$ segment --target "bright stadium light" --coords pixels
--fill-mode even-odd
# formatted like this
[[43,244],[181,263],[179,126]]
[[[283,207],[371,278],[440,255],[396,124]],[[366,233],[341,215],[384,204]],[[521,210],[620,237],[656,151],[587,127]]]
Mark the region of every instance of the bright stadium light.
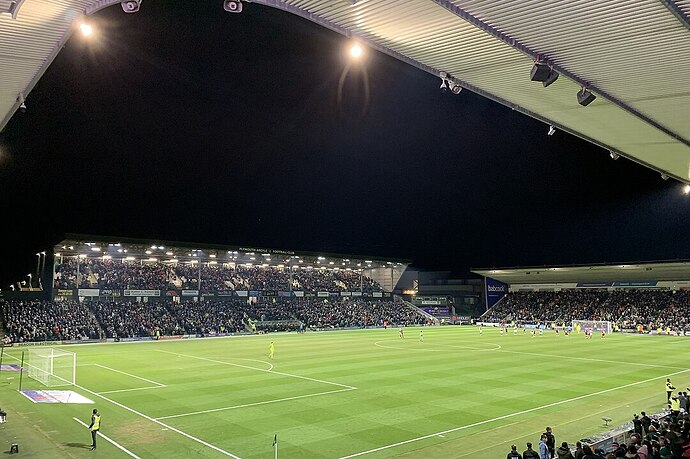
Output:
[[357,59],[361,57],[363,53],[363,49],[360,44],[355,42],[351,45],[350,50],[350,54],[353,58]]
[[683,191],[685,195],[690,194],[690,184],[686,184],[685,186],[684,184]]
[[92,35],[93,33],[93,28],[90,24],[86,23],[81,23],[79,27],[81,32],[84,37],[88,37]]

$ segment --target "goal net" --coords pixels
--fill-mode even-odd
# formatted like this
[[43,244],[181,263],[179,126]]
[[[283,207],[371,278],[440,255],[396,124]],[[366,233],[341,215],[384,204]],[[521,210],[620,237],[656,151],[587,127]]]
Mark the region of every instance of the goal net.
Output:
[[603,331],[608,334],[612,333],[613,329],[610,321],[603,321],[581,320],[572,320],[572,329],[576,331],[579,324],[581,330],[591,329],[594,332],[599,332]]
[[29,348],[28,371],[28,376],[48,387],[52,387],[68,385],[74,385],[76,382],[76,354],[73,352],[65,351],[52,348]]

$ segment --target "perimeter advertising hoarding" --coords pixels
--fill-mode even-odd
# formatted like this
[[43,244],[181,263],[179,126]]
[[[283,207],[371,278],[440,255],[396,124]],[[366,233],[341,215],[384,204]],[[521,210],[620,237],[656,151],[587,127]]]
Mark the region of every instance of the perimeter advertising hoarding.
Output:
[[156,297],[160,296],[160,290],[155,290],[135,289],[125,289],[124,292],[124,296],[133,297]]
[[633,282],[614,282],[613,285],[615,287],[656,287],[657,285],[657,281],[635,281]]
[[93,289],[82,288],[78,289],[78,296],[81,297],[98,297],[100,293],[100,289]]
[[487,309],[492,307],[501,299],[508,293],[508,284],[499,281],[488,277],[486,277],[485,282]]

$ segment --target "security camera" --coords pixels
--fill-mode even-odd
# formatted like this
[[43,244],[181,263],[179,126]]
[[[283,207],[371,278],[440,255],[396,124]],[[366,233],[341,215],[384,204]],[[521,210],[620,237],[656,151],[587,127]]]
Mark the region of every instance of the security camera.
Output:
[[442,82],[440,86],[440,89],[442,93],[446,93],[448,91],[448,87],[445,79],[442,79]]
[[127,13],[135,13],[139,11],[141,3],[142,0],[126,0],[128,1],[123,1],[121,2],[121,6],[124,12]]
[[27,108],[26,104],[23,102],[22,102],[19,107],[20,112],[24,113],[25,111],[26,113]]
[[242,2],[239,0],[224,0],[223,5],[224,10],[231,13],[241,13],[243,8]]
[[556,128],[554,126],[550,125],[547,134],[548,136],[552,136],[556,131]]
[[620,156],[619,155],[619,154],[613,151],[611,151],[610,154],[611,159],[614,160],[618,160]]
[[450,89],[452,93],[457,95],[458,94],[462,91],[462,87],[459,85],[455,83],[451,83],[450,85]]
[[661,175],[662,180],[667,181],[669,178],[669,176],[663,173]]

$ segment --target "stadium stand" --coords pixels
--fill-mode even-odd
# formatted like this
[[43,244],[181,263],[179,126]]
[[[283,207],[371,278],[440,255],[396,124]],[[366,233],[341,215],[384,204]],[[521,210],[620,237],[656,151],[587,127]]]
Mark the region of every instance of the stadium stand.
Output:
[[0,301],[0,306],[7,339],[11,342],[98,339],[100,328],[98,323],[91,313],[79,303],[72,301],[53,302],[36,300],[30,301]]
[[[172,288],[212,290],[289,290],[324,291],[330,292],[356,290],[367,292],[382,292],[381,286],[371,279],[352,271],[320,270],[292,270],[275,267],[229,267],[187,264],[140,263],[134,262],[92,259],[65,258],[62,263],[57,264],[55,270],[54,287],[62,289],[77,288],[144,289],[159,289]],[[201,276],[201,286],[198,285]]]
[[514,321],[524,323],[569,323],[573,320],[581,319],[610,321],[622,329],[636,328],[641,325],[645,330],[670,329],[674,331],[690,331],[690,316],[687,312],[690,307],[690,291],[682,291],[631,289],[621,289],[616,291],[598,290],[577,290],[516,292],[510,293],[482,316],[482,320],[489,322]]
[[[417,309],[402,301],[340,298],[333,300],[318,298],[291,298],[272,301],[264,299],[249,302],[245,299],[230,299],[221,301],[183,302],[162,301],[158,302],[114,301],[79,302],[68,300],[54,302],[42,301],[0,301],[7,337],[13,342],[96,339],[103,337],[116,339],[154,336],[157,330],[162,335],[195,335],[202,336],[243,331],[248,323],[277,322],[284,321],[314,329],[381,326],[386,322],[397,325],[419,325],[427,323],[427,318]],[[272,326],[271,330],[286,329],[285,326]]]

